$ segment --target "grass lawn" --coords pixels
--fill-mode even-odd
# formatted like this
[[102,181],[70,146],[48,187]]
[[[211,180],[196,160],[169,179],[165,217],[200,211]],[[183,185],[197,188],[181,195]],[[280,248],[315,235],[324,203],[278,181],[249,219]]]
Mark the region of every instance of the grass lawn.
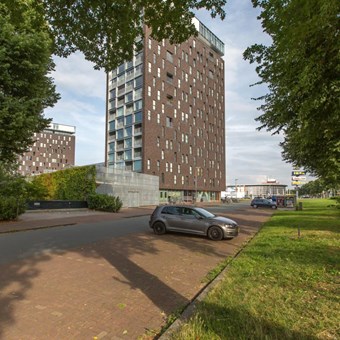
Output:
[[[173,335],[173,339],[276,339],[280,340],[291,339],[340,339],[339,269],[340,261],[340,210],[330,206],[335,203],[331,200],[303,200],[303,211],[277,211],[239,256],[227,266],[224,279],[198,306],[196,314]],[[300,230],[300,239],[298,235],[298,226]]]

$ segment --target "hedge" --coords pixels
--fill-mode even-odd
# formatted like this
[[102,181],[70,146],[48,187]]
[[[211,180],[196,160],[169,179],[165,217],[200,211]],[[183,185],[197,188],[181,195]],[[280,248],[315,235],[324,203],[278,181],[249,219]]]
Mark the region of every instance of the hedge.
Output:
[[12,220],[17,218],[18,216],[26,211],[26,202],[25,198],[23,198],[12,196],[0,196],[0,220]]
[[95,193],[88,196],[88,205],[89,209],[104,211],[111,212],[118,212],[121,208],[123,204],[119,197],[111,196],[104,194],[97,194]]
[[86,201],[89,195],[95,193],[96,185],[96,171],[95,166],[83,166],[81,167],[76,167],[37,176],[32,179],[32,182],[37,186],[44,186],[47,190],[47,196],[40,199],[61,200],[81,200]]

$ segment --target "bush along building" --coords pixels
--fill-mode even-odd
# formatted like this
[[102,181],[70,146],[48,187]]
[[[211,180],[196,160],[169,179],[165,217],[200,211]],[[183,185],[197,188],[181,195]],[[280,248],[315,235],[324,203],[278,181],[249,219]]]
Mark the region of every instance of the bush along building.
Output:
[[105,164],[107,168],[130,170],[159,177],[160,202],[185,201],[220,201],[220,192],[226,188],[225,157],[225,119],[224,86],[224,44],[205,26],[194,17],[194,23],[199,34],[178,45],[172,45],[167,41],[157,42],[150,37],[150,31],[146,26],[142,51],[131,60],[124,63],[107,74],[107,110],[106,153]]

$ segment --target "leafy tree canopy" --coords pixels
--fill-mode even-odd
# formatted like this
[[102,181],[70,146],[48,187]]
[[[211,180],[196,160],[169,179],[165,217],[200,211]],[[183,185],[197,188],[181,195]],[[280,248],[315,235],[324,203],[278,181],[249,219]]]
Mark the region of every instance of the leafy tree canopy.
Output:
[[0,166],[16,164],[17,155],[23,153],[34,142],[33,137],[34,132],[40,132],[49,124],[49,120],[43,117],[43,111],[46,107],[53,106],[58,98],[51,78],[46,75],[53,70],[54,65],[51,58],[52,44],[48,28],[45,21],[32,7],[30,1],[11,0],[10,2],[4,1],[0,3],[0,125]]
[[191,21],[194,15],[193,10],[205,9],[209,11],[212,17],[220,16],[223,20],[225,14],[223,7],[227,0],[130,0],[38,0],[37,9],[49,22],[55,43],[55,53],[61,56],[66,56],[79,49],[84,54],[86,59],[94,63],[96,69],[103,68],[108,71],[118,66],[122,61],[131,59],[135,50],[141,47],[136,41],[143,35],[143,23],[151,28],[153,37],[159,41],[165,38],[174,43],[179,43],[183,42],[196,32]]
[[258,65],[256,70],[260,78],[260,82],[268,85],[269,93],[257,99],[263,100],[264,104],[258,109],[265,112],[256,119],[262,124],[259,129],[265,128],[274,133],[283,133],[285,140],[281,143],[283,159],[306,170],[329,183],[339,183],[340,179],[340,56],[339,16],[340,10],[340,1],[334,0],[252,0],[254,7],[259,7],[262,11],[259,17],[262,21],[263,30],[270,35],[272,42],[270,46],[266,46],[257,44],[250,47],[244,52],[244,58]]
[[299,195],[310,195],[314,196],[317,195],[322,194],[322,192],[328,189],[328,188],[322,180],[318,179],[317,180],[311,181],[301,186],[301,187],[299,190]]

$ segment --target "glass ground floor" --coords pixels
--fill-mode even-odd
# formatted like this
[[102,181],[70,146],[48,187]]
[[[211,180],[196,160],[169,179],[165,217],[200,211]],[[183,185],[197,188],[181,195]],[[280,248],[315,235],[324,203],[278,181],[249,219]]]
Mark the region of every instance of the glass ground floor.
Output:
[[159,199],[160,204],[171,203],[190,203],[194,204],[196,202],[209,202],[220,201],[220,192],[205,191],[195,190],[160,190],[160,194]]

